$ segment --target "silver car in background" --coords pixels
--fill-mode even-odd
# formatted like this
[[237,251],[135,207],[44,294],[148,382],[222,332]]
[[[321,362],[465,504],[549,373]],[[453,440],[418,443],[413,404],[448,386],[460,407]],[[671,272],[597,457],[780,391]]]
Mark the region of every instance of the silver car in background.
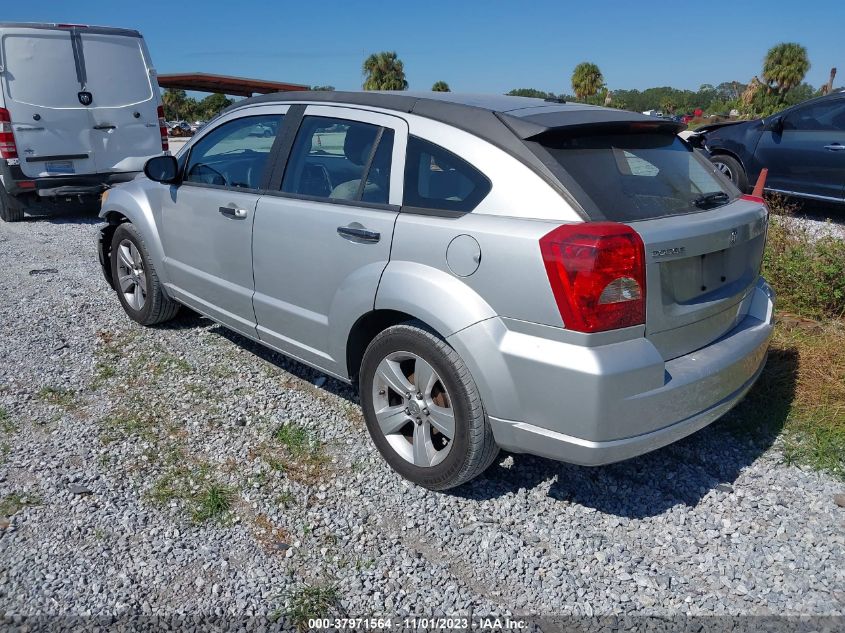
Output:
[[773,326],[773,292],[760,276],[768,213],[761,199],[744,196],[678,136],[676,123],[618,110],[516,97],[399,93],[297,92],[263,96],[238,102],[208,124],[177,155],[150,159],[143,177],[111,190],[103,206],[99,251],[104,273],[130,318],[148,326],[168,320],[183,304],[238,332],[345,382],[357,382],[367,427],[382,456],[399,474],[424,487],[446,490],[484,472],[501,448],[586,465],[608,464],[653,450],[705,427],[742,399],[762,371]]

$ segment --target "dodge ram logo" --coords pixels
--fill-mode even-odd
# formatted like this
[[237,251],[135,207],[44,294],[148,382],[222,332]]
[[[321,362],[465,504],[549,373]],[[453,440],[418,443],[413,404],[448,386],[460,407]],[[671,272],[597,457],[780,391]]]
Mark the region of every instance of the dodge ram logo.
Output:
[[84,106],[89,106],[93,100],[93,96],[91,92],[86,91],[82,91],[78,93],[78,99],[80,103]]

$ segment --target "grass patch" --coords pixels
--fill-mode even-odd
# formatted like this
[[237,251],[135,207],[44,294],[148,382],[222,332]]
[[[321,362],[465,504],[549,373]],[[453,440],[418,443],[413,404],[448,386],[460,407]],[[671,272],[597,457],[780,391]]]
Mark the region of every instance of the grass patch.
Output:
[[18,429],[17,425],[13,422],[9,413],[4,407],[0,407],[0,432],[5,434],[12,433],[16,432]]
[[339,607],[339,592],[336,586],[332,585],[317,586],[311,585],[306,585],[289,594],[286,608],[283,613],[296,627],[298,631],[304,631],[308,629],[308,620],[312,618],[323,618],[338,613]]
[[159,506],[165,506],[174,501],[180,501],[189,512],[192,520],[196,523],[202,523],[211,520],[222,522],[230,511],[236,499],[236,494],[234,489],[214,481],[209,481],[210,467],[207,463],[201,463],[193,466],[177,465],[157,480],[153,487],[147,494],[147,498]]
[[15,514],[23,508],[29,506],[37,505],[41,502],[37,497],[29,495],[22,495],[18,493],[11,493],[0,500],[0,516],[9,517]]
[[283,461],[268,448],[261,456],[273,468],[280,467],[290,479],[303,483],[311,484],[322,476],[330,458],[323,452],[323,447],[320,442],[309,433],[304,427],[291,423],[280,425],[273,433],[273,438],[290,458]]
[[782,432],[782,452],[786,462],[827,472],[845,481],[845,324],[837,321],[822,323],[781,316],[776,327],[767,364],[759,381],[745,399],[731,414],[741,432],[756,437],[772,437]]
[[233,490],[223,485],[212,483],[207,486],[200,494],[195,496],[194,501],[194,508],[192,514],[193,520],[198,523],[213,519],[220,521],[230,511],[235,497]]
[[291,455],[298,457],[305,455],[312,450],[313,443],[310,438],[308,431],[302,427],[291,423],[282,425],[277,428],[273,435],[274,439],[284,446]]
[[100,424],[105,428],[100,438],[103,443],[108,444],[125,438],[129,436],[136,436],[149,441],[155,439],[158,425],[152,417],[135,413],[121,412],[115,415],[104,418]]
[[41,389],[38,393],[38,397],[42,400],[51,404],[57,405],[67,410],[75,410],[79,408],[80,404],[75,393],[70,390],[62,388],[48,386]]
[[791,216],[795,208],[776,196],[768,199],[771,211],[768,239],[763,265],[763,274],[776,291],[779,309],[815,319],[841,319],[845,314],[845,240],[826,233],[820,235],[812,233],[807,225]]

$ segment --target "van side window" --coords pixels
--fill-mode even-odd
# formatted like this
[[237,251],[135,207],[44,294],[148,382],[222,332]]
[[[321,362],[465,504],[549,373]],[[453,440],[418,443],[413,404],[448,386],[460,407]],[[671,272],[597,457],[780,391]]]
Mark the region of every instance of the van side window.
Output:
[[784,119],[784,129],[815,131],[845,131],[845,99],[840,99],[803,106],[795,110]]
[[223,124],[211,131],[197,142],[191,149],[184,172],[183,182],[247,189],[256,189],[260,188],[272,146],[281,124],[282,115],[274,114],[239,118]]
[[461,212],[471,212],[491,190],[491,183],[487,177],[467,162],[446,149],[417,137],[410,136],[408,143],[404,185],[404,205],[430,209]]
[[337,118],[305,116],[298,132],[284,175],[281,190],[288,193],[335,200],[358,201],[382,204],[388,204],[393,137],[393,130],[370,124]]

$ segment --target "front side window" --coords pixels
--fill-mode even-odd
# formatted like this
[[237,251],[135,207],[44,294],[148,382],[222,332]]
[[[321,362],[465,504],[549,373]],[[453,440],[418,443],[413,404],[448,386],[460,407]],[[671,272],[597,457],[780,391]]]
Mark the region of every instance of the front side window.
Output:
[[446,149],[417,137],[409,137],[405,173],[404,204],[412,207],[459,212],[471,212],[491,189],[491,183],[483,174],[467,162]]
[[282,192],[332,200],[359,201],[380,204],[388,204],[392,150],[394,137],[393,130],[366,123],[327,117],[305,116],[298,132],[285,172],[282,184]]
[[256,189],[260,188],[272,146],[282,121],[282,115],[275,114],[244,117],[227,122],[214,129],[201,139],[191,148],[182,182],[220,186],[233,188]]
[[784,120],[784,129],[815,131],[845,131],[845,99],[823,102],[801,107],[790,113]]

